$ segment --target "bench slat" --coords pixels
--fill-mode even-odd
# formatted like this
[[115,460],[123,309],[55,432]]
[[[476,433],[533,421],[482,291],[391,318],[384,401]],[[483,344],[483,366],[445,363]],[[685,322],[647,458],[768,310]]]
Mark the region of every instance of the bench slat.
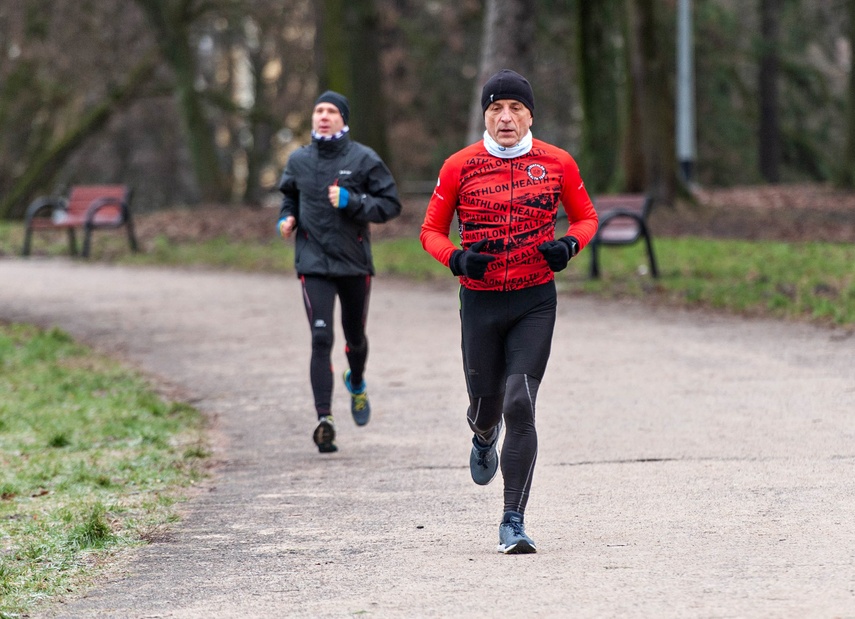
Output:
[[618,194],[614,195],[609,195],[597,196],[594,200],[596,210],[612,210],[618,208],[637,212],[640,214],[644,214],[648,200],[647,196],[643,194]]
[[128,191],[126,187],[121,185],[100,185],[98,186],[78,186],[73,188],[68,200],[66,208],[68,219],[79,221],[80,225],[84,223],[88,209],[101,200],[110,199],[109,205],[99,208],[92,220],[98,224],[120,224],[123,217],[121,205],[126,202]]
[[23,255],[29,255],[32,230],[63,229],[68,231],[71,255],[76,254],[76,243],[74,232],[76,228],[83,228],[85,232],[83,255],[88,257],[91,235],[94,228],[115,228],[126,226],[132,251],[137,251],[137,246],[129,206],[131,191],[127,185],[82,185],[73,187],[67,199],[53,198],[42,198],[33,202],[28,209]]
[[632,242],[636,239],[640,232],[640,227],[637,221],[626,217],[619,217],[611,220],[603,230],[600,236],[600,242],[617,244],[619,243],[628,244]]

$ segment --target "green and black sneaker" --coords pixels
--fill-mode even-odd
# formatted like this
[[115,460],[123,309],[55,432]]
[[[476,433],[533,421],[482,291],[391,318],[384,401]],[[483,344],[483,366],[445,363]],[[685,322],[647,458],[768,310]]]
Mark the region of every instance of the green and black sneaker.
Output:
[[351,370],[346,370],[343,377],[347,389],[351,396],[351,412],[356,425],[363,426],[369,422],[371,410],[366,390],[366,384],[364,379],[359,389],[354,389],[350,382]]

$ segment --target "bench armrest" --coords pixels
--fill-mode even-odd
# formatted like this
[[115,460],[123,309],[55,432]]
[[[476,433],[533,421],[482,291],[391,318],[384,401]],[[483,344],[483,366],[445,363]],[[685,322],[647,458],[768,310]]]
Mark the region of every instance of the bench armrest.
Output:
[[25,217],[25,221],[27,225],[43,211],[48,211],[52,217],[55,211],[64,211],[66,208],[66,199],[59,197],[46,196],[37,198],[28,206]]
[[101,210],[108,207],[117,207],[120,209],[119,216],[115,219],[115,223],[119,224],[127,219],[127,211],[128,207],[125,201],[116,197],[103,197],[95,200],[88,206],[85,216],[85,225],[88,226],[92,225]]
[[644,215],[634,210],[618,208],[603,211],[600,217],[598,229],[592,241],[594,243],[600,243],[614,245],[628,245],[636,242],[639,238],[648,236],[648,231]]

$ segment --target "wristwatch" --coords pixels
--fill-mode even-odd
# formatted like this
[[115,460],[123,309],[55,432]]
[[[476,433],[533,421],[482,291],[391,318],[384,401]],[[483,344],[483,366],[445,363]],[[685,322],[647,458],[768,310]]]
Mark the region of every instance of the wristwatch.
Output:
[[569,249],[569,257],[571,258],[575,257],[578,253],[579,249],[579,244],[577,239],[573,237],[566,237],[567,242]]

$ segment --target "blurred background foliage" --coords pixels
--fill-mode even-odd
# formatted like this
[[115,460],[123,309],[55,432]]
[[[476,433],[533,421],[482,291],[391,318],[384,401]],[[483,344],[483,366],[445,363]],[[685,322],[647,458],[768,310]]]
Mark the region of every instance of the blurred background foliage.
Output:
[[[677,0],[232,0],[18,0],[0,4],[0,218],[19,219],[34,196],[61,193],[72,184],[122,182],[135,187],[134,208],[143,211],[200,203],[261,204],[275,196],[275,183],[289,153],[308,141],[311,106],[318,93],[329,86],[351,97],[353,137],[374,147],[387,159],[404,192],[429,189],[442,160],[480,133],[476,98],[485,77],[505,65],[528,75],[536,95],[534,135],[565,148],[576,157],[591,191],[652,190],[666,203],[685,188],[678,172],[673,148]],[[693,14],[697,155],[691,180],[705,186],[800,182],[834,183],[850,189],[855,181],[855,80],[852,68],[852,41],[855,36],[855,0],[696,0]]]

